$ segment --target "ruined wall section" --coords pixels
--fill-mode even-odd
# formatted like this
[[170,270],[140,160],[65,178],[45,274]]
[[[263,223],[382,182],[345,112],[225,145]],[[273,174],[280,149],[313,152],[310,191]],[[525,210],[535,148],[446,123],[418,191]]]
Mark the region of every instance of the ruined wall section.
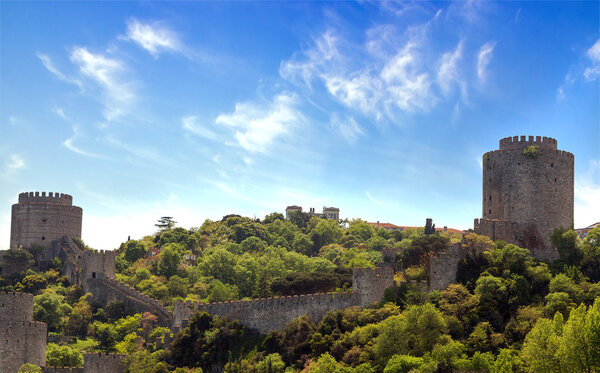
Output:
[[[53,241],[59,240],[64,236],[72,238],[80,238],[82,227],[82,208],[72,205],[72,199],[70,195],[59,193],[33,192],[19,193],[19,202],[12,207],[10,248],[17,248],[21,245],[25,248],[30,248],[34,243],[47,249],[51,249]],[[49,260],[52,253],[45,253],[43,260]]]
[[[500,149],[486,153],[483,157],[483,174],[482,219],[476,222],[475,233],[488,235],[493,239],[500,239],[529,249],[536,258],[544,260],[552,260],[558,257],[556,250],[552,247],[549,237],[554,229],[560,227],[569,227],[573,224],[574,172],[574,154],[565,151],[557,150],[557,140],[545,137],[508,137],[500,141]],[[538,154],[534,156],[525,155],[523,150],[532,145],[538,146]]]
[[86,250],[79,253],[77,260],[80,266],[82,279],[86,280],[91,278],[95,278],[101,275],[108,278],[115,278],[115,264],[116,252],[109,250]]
[[22,293],[0,293],[0,372],[12,373],[16,373],[21,366],[26,363],[34,364],[40,366],[44,366],[46,358],[46,344],[47,328],[45,323],[32,321],[33,309],[33,295]]
[[125,372],[125,362],[126,354],[102,353],[88,353],[84,355],[84,373],[120,373]]
[[149,312],[158,317],[160,325],[170,327],[173,319],[173,314],[158,301],[142,293],[128,285],[113,278],[109,278],[104,275],[100,275],[95,278],[87,278],[84,288],[86,292],[92,292],[92,301],[101,304],[106,304],[111,301],[118,300],[122,301],[126,307],[137,313]]
[[464,257],[464,254],[460,244],[452,244],[446,252],[439,253],[436,257],[431,258],[429,264],[429,290],[438,290],[440,291],[445,289],[452,283],[456,282],[456,277],[460,260]]
[[45,373],[85,373],[85,371],[83,367],[42,367],[42,372]]
[[293,319],[306,315],[310,316],[315,322],[319,322],[329,310],[338,310],[358,305],[358,299],[354,293],[321,293],[319,294],[299,295],[279,297],[256,299],[245,301],[238,301],[211,303],[193,302],[174,302],[174,327],[183,327],[186,321],[196,312],[207,312],[211,314],[238,320],[247,327],[254,329],[263,334],[275,329],[280,330]]

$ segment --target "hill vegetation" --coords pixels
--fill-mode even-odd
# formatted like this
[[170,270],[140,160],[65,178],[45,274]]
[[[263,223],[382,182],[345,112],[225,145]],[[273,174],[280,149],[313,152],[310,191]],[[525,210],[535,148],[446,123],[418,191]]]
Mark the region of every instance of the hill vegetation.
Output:
[[[164,223],[155,234],[120,244],[117,259],[117,278],[171,307],[175,299],[211,302],[282,295],[350,290],[352,268],[378,266],[382,261],[382,248],[397,248],[396,286],[387,289],[381,303],[365,308],[354,307],[330,312],[317,323],[305,316],[292,321],[282,329],[262,336],[235,321],[198,312],[174,338],[168,350],[163,348],[164,335],[171,331],[159,326],[153,314],[132,314],[121,302],[112,302],[102,307],[91,302],[91,296],[60,275],[60,263],[42,273],[30,268],[24,273],[0,279],[1,289],[34,293],[34,319],[48,323],[50,338],[47,353],[49,365],[81,366],[81,352],[97,350],[128,353],[128,370],[132,372],[407,372],[448,372],[459,370],[490,372],[587,372],[600,371],[600,227],[591,231],[582,243],[573,230],[557,229],[551,239],[559,249],[560,260],[550,264],[537,262],[526,249],[472,234],[464,236],[439,233],[425,235],[423,230],[387,232],[359,220],[344,223],[296,214],[289,220],[275,212],[258,221],[235,215],[188,230]],[[462,239],[463,249],[472,253],[459,263],[458,282],[441,291],[424,292],[406,280],[427,278],[427,259]]]

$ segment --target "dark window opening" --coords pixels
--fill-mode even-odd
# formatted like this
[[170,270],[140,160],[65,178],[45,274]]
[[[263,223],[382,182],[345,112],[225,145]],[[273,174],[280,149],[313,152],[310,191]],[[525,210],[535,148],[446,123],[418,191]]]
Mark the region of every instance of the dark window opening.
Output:
[[47,219],[45,218],[41,220],[43,221],[41,222],[46,223]]
[[489,214],[491,214],[491,209],[489,209]]
[[553,163],[551,163],[551,167],[553,167]]
[[45,240],[45,236],[42,236],[42,240]]
[[96,278],[96,272],[92,272],[92,278]]
[[519,163],[518,161],[518,165],[521,165],[520,161]]
[[554,181],[557,182],[557,178],[555,178]]
[[489,196],[489,201],[493,200],[492,199],[492,197],[490,194]]

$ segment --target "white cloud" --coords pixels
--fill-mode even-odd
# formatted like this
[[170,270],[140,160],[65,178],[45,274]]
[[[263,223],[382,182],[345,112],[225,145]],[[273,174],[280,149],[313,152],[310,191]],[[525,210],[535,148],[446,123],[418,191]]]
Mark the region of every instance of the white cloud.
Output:
[[38,53],[37,52],[37,56],[41,61],[45,68],[59,79],[63,81],[71,83],[76,85],[80,88],[82,88],[82,84],[79,80],[68,77],[64,74],[55,66],[50,57],[44,54]]
[[181,119],[183,129],[192,133],[199,136],[212,140],[217,140],[218,136],[214,131],[208,128],[204,125],[200,124],[197,116],[188,116]]
[[575,226],[576,228],[585,227],[600,221],[600,160],[591,160],[587,171],[575,179]]
[[120,61],[101,54],[95,54],[90,52],[84,47],[76,47],[72,50],[70,58],[72,62],[78,64],[81,73],[94,81],[103,89],[104,115],[107,120],[113,120],[125,114],[136,99],[132,83],[126,80],[124,76],[125,72],[125,65]]
[[461,39],[454,51],[448,52],[442,55],[437,73],[438,80],[441,90],[444,95],[447,95],[451,92],[453,84],[463,85],[463,83],[460,79],[459,70],[459,64],[461,60],[463,51],[463,42]]
[[375,204],[379,206],[383,206],[383,203],[373,197],[369,191],[365,191],[367,192],[365,193],[368,199],[372,201]]
[[9,158],[6,163],[6,171],[8,172],[12,172],[22,168],[25,167],[25,161],[19,155],[13,154],[9,157]]
[[236,104],[235,111],[230,114],[221,114],[216,118],[216,122],[235,131],[235,138],[240,146],[246,150],[252,152],[266,152],[276,138],[288,132],[294,127],[304,120],[302,115],[297,108],[298,98],[293,94],[282,93],[274,97],[272,102],[262,105],[254,103],[240,103]]
[[79,148],[74,144],[75,140],[79,137],[79,133],[78,129],[75,125],[73,128],[73,135],[69,138],[64,141],[63,141],[62,145],[66,148],[75,153],[81,155],[88,157],[97,158],[106,158],[105,156],[98,154],[90,152],[88,152]]
[[587,52],[587,56],[592,62],[592,66],[585,69],[584,76],[587,80],[591,81],[596,79],[600,77],[600,37],[594,44]]
[[171,30],[157,23],[148,24],[144,24],[132,17],[127,23],[127,35],[121,39],[133,41],[146,50],[156,59],[161,52],[169,51],[174,52],[178,52],[183,50],[183,47],[176,34]]
[[420,52],[423,41],[423,30],[418,27],[408,28],[409,40],[399,46],[395,40],[393,27],[377,26],[367,32],[367,40],[364,45],[356,45],[335,35],[331,30],[316,39],[313,47],[281,63],[280,74],[283,78],[296,84],[312,88],[314,81],[321,82],[333,99],[350,109],[372,117],[379,121],[385,119],[394,120],[398,114],[429,110],[435,103],[437,99],[431,88],[430,74]]
[[486,83],[488,71],[487,70],[492,58],[494,49],[496,44],[495,42],[486,42],[480,49],[478,54],[477,71],[478,78],[480,83],[482,84]]
[[60,117],[66,120],[69,120],[68,116],[64,113],[64,110],[60,107],[56,106],[52,108],[52,112],[59,116]]
[[364,135],[364,133],[360,126],[355,119],[349,116],[342,118],[336,113],[331,115],[330,122],[331,127],[338,131],[341,136],[345,139],[348,144],[353,144],[357,141],[359,137]]
[[565,99],[566,97],[564,90],[564,85],[562,85],[558,87],[556,94],[557,99],[561,101]]

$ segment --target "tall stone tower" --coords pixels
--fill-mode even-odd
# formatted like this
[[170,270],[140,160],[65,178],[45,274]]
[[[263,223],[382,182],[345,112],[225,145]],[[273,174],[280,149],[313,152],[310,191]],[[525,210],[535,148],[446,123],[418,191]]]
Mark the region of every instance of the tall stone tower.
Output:
[[10,248],[16,248],[21,245],[25,248],[29,248],[34,243],[48,249],[52,247],[53,241],[59,240],[64,236],[71,238],[81,238],[82,222],[82,208],[72,205],[72,197],[67,194],[49,192],[48,195],[44,192],[27,192],[19,194],[18,203],[12,206],[11,234],[10,243]]
[[475,232],[488,236],[494,240],[503,240],[529,249],[533,256],[541,260],[553,260],[559,257],[550,240],[550,236],[555,228],[563,227],[568,228],[572,226],[574,213],[574,154],[565,151],[557,150],[557,141],[552,138],[536,136],[517,136],[500,139],[499,149],[483,154],[483,190],[482,219],[475,219]]

